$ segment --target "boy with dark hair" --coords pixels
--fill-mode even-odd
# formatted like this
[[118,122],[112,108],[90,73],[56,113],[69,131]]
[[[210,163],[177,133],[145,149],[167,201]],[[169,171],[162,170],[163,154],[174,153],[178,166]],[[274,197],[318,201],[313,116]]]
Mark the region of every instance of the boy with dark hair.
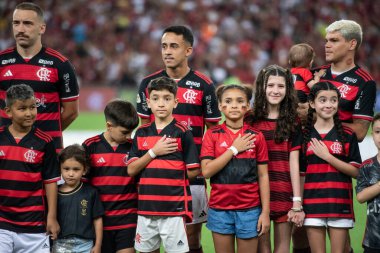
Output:
[[107,104],[104,111],[106,122],[106,131],[99,135],[89,138],[82,144],[90,158],[91,168],[89,175],[88,175],[90,183],[98,189],[105,209],[105,215],[103,218],[103,233],[102,252],[107,252],[130,253],[134,252],[134,240],[136,228],[137,216],[137,191],[134,178],[128,176],[125,170],[126,164],[132,143],[131,139],[131,133],[138,125],[139,121],[137,113],[132,104],[126,101],[117,99],[112,101]]
[[[32,88],[24,84],[18,84],[10,87],[7,91],[5,112],[11,120],[11,125],[0,127],[0,194],[1,198],[0,219],[0,246],[1,252],[39,252],[46,253],[50,252],[49,238],[46,234],[50,235],[52,239],[56,239],[60,229],[57,220],[57,182],[60,178],[60,173],[58,167],[58,162],[52,138],[37,128],[33,126],[37,113],[36,101]],[[47,208],[44,201],[46,191]]]
[[191,132],[183,125],[175,120],[172,113],[178,102],[176,98],[177,84],[173,79],[166,77],[160,77],[151,81],[147,88],[149,96],[147,102],[155,118],[153,122],[142,126],[136,131],[127,165],[129,176],[140,176],[139,189],[138,218],[135,242],[135,249],[141,252],[158,252],[162,241],[166,252],[173,252],[180,253],[189,251],[188,241],[185,228],[185,220],[192,221],[192,200],[188,178],[195,178],[200,172],[199,155]]
[[374,116],[372,123],[372,136],[375,144],[378,150],[378,155],[364,161],[360,168],[356,186],[357,200],[361,203],[367,202],[367,219],[365,232],[362,244],[365,253],[372,253],[380,251],[380,235],[379,231],[380,223],[380,165],[380,115],[379,113]]
[[[221,115],[217,105],[218,103],[215,94],[215,88],[211,79],[202,73],[189,67],[188,61],[193,52],[193,48],[194,38],[191,30],[185,26],[172,26],[164,29],[161,39],[161,55],[165,68],[146,77],[141,81],[137,98],[137,110],[143,125],[153,121],[154,117],[147,103],[148,92],[147,87],[151,80],[164,76],[169,77],[175,80],[178,86],[177,98],[178,100],[178,105],[173,111],[173,117],[186,126],[192,132],[199,154],[206,125],[208,128],[217,125],[221,118]],[[202,223],[207,221],[208,201],[205,180],[201,174],[190,181],[190,188],[192,195],[193,217],[193,221],[187,224],[186,230],[189,242],[190,252],[195,253],[202,253],[201,238]]]

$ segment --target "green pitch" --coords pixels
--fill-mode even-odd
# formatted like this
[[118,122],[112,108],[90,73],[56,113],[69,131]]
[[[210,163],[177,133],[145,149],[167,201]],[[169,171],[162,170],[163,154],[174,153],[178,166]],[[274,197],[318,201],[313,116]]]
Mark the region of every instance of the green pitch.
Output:
[[[80,112],[79,117],[72,123],[68,129],[73,131],[78,130],[99,130],[99,132],[104,131],[105,125],[104,114],[100,113]],[[361,242],[364,234],[364,230],[366,221],[366,205],[361,205],[357,202],[354,196],[354,207],[356,220],[354,229],[350,230],[351,238],[351,243],[353,248],[355,252],[362,252]],[[214,252],[214,248],[211,233],[204,225],[202,233],[202,242],[203,248],[205,253],[210,253]],[[357,183],[353,180],[355,185]],[[327,248],[329,249],[329,244]]]

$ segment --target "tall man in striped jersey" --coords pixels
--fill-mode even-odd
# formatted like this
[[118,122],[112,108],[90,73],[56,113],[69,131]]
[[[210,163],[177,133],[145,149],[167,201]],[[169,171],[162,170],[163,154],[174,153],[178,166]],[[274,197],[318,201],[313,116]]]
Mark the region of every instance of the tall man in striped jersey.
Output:
[[[38,108],[38,115],[35,125],[47,133],[53,138],[57,151],[63,147],[62,138],[62,131],[69,126],[78,115],[78,94],[79,90],[76,76],[73,67],[67,59],[55,50],[42,46],[42,37],[46,28],[42,9],[38,5],[28,2],[24,2],[16,6],[13,15],[13,32],[17,47],[13,47],[0,52],[0,108],[4,107],[5,92],[10,86],[21,83],[25,83],[31,86],[34,90]],[[4,113],[0,113],[1,125],[7,125],[11,122]]]
[[[143,124],[153,121],[154,117],[147,104],[147,87],[150,81],[158,77],[166,76],[176,80],[178,87],[177,97],[178,101],[178,106],[174,109],[173,114],[175,119],[188,127],[192,132],[194,137],[194,141],[200,151],[201,144],[204,131],[204,126],[210,127],[217,124],[221,118],[217,105],[217,100],[215,94],[215,88],[211,80],[201,73],[190,68],[188,64],[188,58],[192,55],[194,38],[191,30],[184,26],[172,26],[165,29],[161,41],[161,51],[165,69],[156,72],[144,78],[140,85],[137,97],[137,110]],[[190,252],[202,252],[201,243],[201,233],[202,223],[207,220],[207,199],[205,187],[205,180],[201,175],[191,181],[191,192],[193,200],[193,222],[187,225],[187,230]]]
[[[376,84],[372,77],[362,68],[355,63],[355,55],[361,44],[363,35],[362,28],[357,22],[350,20],[340,20],[332,23],[326,28],[325,59],[330,64],[315,69],[315,73],[324,68],[325,73],[320,79],[320,81],[328,81],[334,84],[339,90],[341,94],[341,98],[339,104],[339,116],[343,124],[351,128],[357,136],[359,142],[363,141],[367,133],[374,114],[374,109],[376,98]],[[304,246],[300,241],[301,235],[293,235],[293,245],[298,248]],[[349,237],[346,244],[346,253],[353,252],[350,246]],[[308,252],[306,251],[295,251],[293,252]]]

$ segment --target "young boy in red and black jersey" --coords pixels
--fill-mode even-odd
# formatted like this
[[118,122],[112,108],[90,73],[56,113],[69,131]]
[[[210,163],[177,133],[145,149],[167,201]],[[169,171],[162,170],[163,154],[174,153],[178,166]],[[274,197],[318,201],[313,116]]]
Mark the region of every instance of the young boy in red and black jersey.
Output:
[[[5,112],[11,120],[11,124],[0,128],[0,196],[1,200],[0,213],[0,246],[1,252],[39,252],[46,253],[50,252],[49,239],[47,234],[56,239],[60,229],[56,218],[57,206],[57,182],[60,178],[59,167],[52,138],[37,128],[33,127],[37,113],[36,101],[32,88],[24,84],[20,84],[11,86],[7,91]],[[44,201],[46,191],[47,207]]]
[[193,178],[199,174],[199,157],[192,133],[183,125],[175,120],[172,113],[178,102],[176,98],[177,84],[173,79],[166,77],[160,77],[151,81],[148,86],[149,97],[147,103],[155,117],[155,121],[142,126],[136,131],[129,157],[128,165],[128,174],[131,176],[140,175],[139,188],[138,218],[135,242],[135,249],[141,252],[159,252],[161,240],[167,252],[188,252],[189,248],[185,228],[185,221],[192,221],[192,199],[190,191],[188,178]]
[[89,176],[90,183],[99,190],[101,200],[105,210],[105,215],[103,219],[103,233],[102,252],[109,252],[128,253],[135,252],[133,247],[136,228],[137,216],[137,190],[134,178],[127,175],[125,168],[132,143],[131,138],[131,133],[137,126],[139,121],[137,113],[133,105],[127,101],[117,100],[113,100],[107,104],[104,111],[106,122],[106,131],[103,133],[85,140],[83,146],[90,159],[91,165]]

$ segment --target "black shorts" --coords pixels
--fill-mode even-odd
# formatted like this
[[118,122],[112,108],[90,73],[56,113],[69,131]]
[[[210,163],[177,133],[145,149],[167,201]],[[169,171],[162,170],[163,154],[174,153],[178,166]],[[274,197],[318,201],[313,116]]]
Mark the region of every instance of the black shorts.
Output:
[[117,230],[103,230],[103,235],[102,248],[101,252],[104,253],[113,253],[119,250],[120,250],[128,248],[133,248],[134,246],[134,242],[136,231],[136,227],[132,228]]
[[368,248],[370,247],[363,246],[364,250],[364,253],[376,253],[380,252],[380,249]]

